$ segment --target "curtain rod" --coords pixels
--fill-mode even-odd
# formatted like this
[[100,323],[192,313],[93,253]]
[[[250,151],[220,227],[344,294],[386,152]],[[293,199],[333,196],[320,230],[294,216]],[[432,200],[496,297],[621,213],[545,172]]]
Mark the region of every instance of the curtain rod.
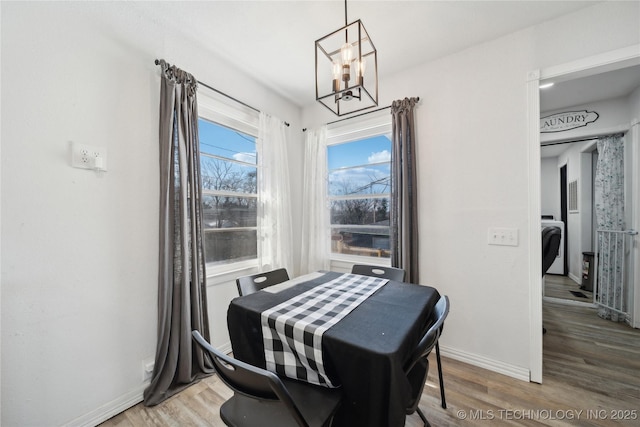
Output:
[[[391,106],[387,106],[379,108],[378,109],[365,112],[359,114],[329,122],[326,124],[328,125],[337,123],[342,121],[347,120],[365,115],[391,108]],[[416,101],[418,101],[421,99],[418,97],[416,97]],[[303,128],[303,132],[307,130],[307,128]]]
[[369,114],[391,108],[391,106],[385,106],[387,107],[382,107],[377,109],[365,112],[348,117],[340,119],[330,122],[327,123],[327,125],[334,124],[342,121],[347,120]]
[[[197,83],[207,88],[240,104],[259,113],[262,111],[248,104],[217,89],[197,79]],[[156,59],[155,61],[155,65],[160,65],[160,60]],[[285,121],[284,124],[288,127],[291,125]]]
[[594,136],[596,137],[592,137],[581,139],[572,139],[560,141],[543,143],[540,144],[541,147],[545,147],[559,145],[572,143],[589,141],[594,140],[598,140],[598,136]]

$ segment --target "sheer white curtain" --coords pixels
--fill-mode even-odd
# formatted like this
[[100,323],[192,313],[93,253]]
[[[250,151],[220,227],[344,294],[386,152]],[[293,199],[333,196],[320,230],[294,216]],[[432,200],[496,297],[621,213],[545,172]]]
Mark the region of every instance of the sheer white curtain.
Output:
[[264,271],[284,267],[291,275],[294,271],[292,245],[291,197],[288,164],[286,129],[283,121],[261,111],[259,119],[258,150],[259,156],[258,160],[259,168],[258,184],[259,188],[258,219],[258,257],[260,269]]
[[303,207],[301,251],[300,273],[304,274],[319,270],[329,270],[329,262],[330,229],[327,211],[327,151],[326,147],[327,129],[326,125],[316,129],[309,129],[306,132],[304,168],[303,197]]

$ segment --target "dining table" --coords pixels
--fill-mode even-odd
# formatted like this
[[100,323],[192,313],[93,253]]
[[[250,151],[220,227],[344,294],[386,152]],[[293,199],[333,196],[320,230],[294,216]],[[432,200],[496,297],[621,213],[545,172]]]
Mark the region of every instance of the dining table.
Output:
[[[250,364],[271,370],[279,374],[327,387],[342,387],[343,400],[334,418],[333,426],[399,427],[404,425],[411,387],[405,371],[413,351],[431,323],[433,310],[440,296],[434,287],[330,271],[317,271],[251,294],[235,298],[230,303],[227,314],[228,326],[234,357]],[[302,326],[291,326],[291,318],[299,320],[304,317],[312,319]]]

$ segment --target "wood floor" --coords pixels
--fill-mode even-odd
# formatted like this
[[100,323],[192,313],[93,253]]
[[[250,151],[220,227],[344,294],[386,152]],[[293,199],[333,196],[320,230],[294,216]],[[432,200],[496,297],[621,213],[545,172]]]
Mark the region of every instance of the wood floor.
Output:
[[[445,386],[448,409],[441,409],[435,360],[431,360],[431,368],[420,405],[433,427],[464,426],[640,426],[640,331],[621,324],[615,324],[597,317],[594,309],[543,302],[543,318],[547,332],[543,337],[544,350],[543,384],[528,383],[447,358],[443,359]],[[231,391],[213,375],[155,407],[149,408],[139,404],[102,424],[103,427],[188,426],[224,426],[218,415],[219,406],[231,396]],[[407,417],[406,427],[423,426],[416,414]]]
[[[549,297],[569,300],[589,303],[593,303],[593,292],[581,289],[581,285],[575,282],[567,276],[547,274],[545,276],[544,297]],[[572,292],[584,295],[584,297],[578,296]]]

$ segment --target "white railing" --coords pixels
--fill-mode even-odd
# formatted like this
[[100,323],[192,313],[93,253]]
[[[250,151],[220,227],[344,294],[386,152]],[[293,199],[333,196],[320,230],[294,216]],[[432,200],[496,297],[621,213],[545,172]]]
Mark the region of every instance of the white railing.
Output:
[[595,269],[596,273],[594,279],[594,294],[596,302],[600,306],[622,314],[629,318],[632,307],[633,296],[629,293],[634,291],[628,284],[627,264],[632,237],[639,233],[634,230],[605,230],[599,229],[596,233]]

